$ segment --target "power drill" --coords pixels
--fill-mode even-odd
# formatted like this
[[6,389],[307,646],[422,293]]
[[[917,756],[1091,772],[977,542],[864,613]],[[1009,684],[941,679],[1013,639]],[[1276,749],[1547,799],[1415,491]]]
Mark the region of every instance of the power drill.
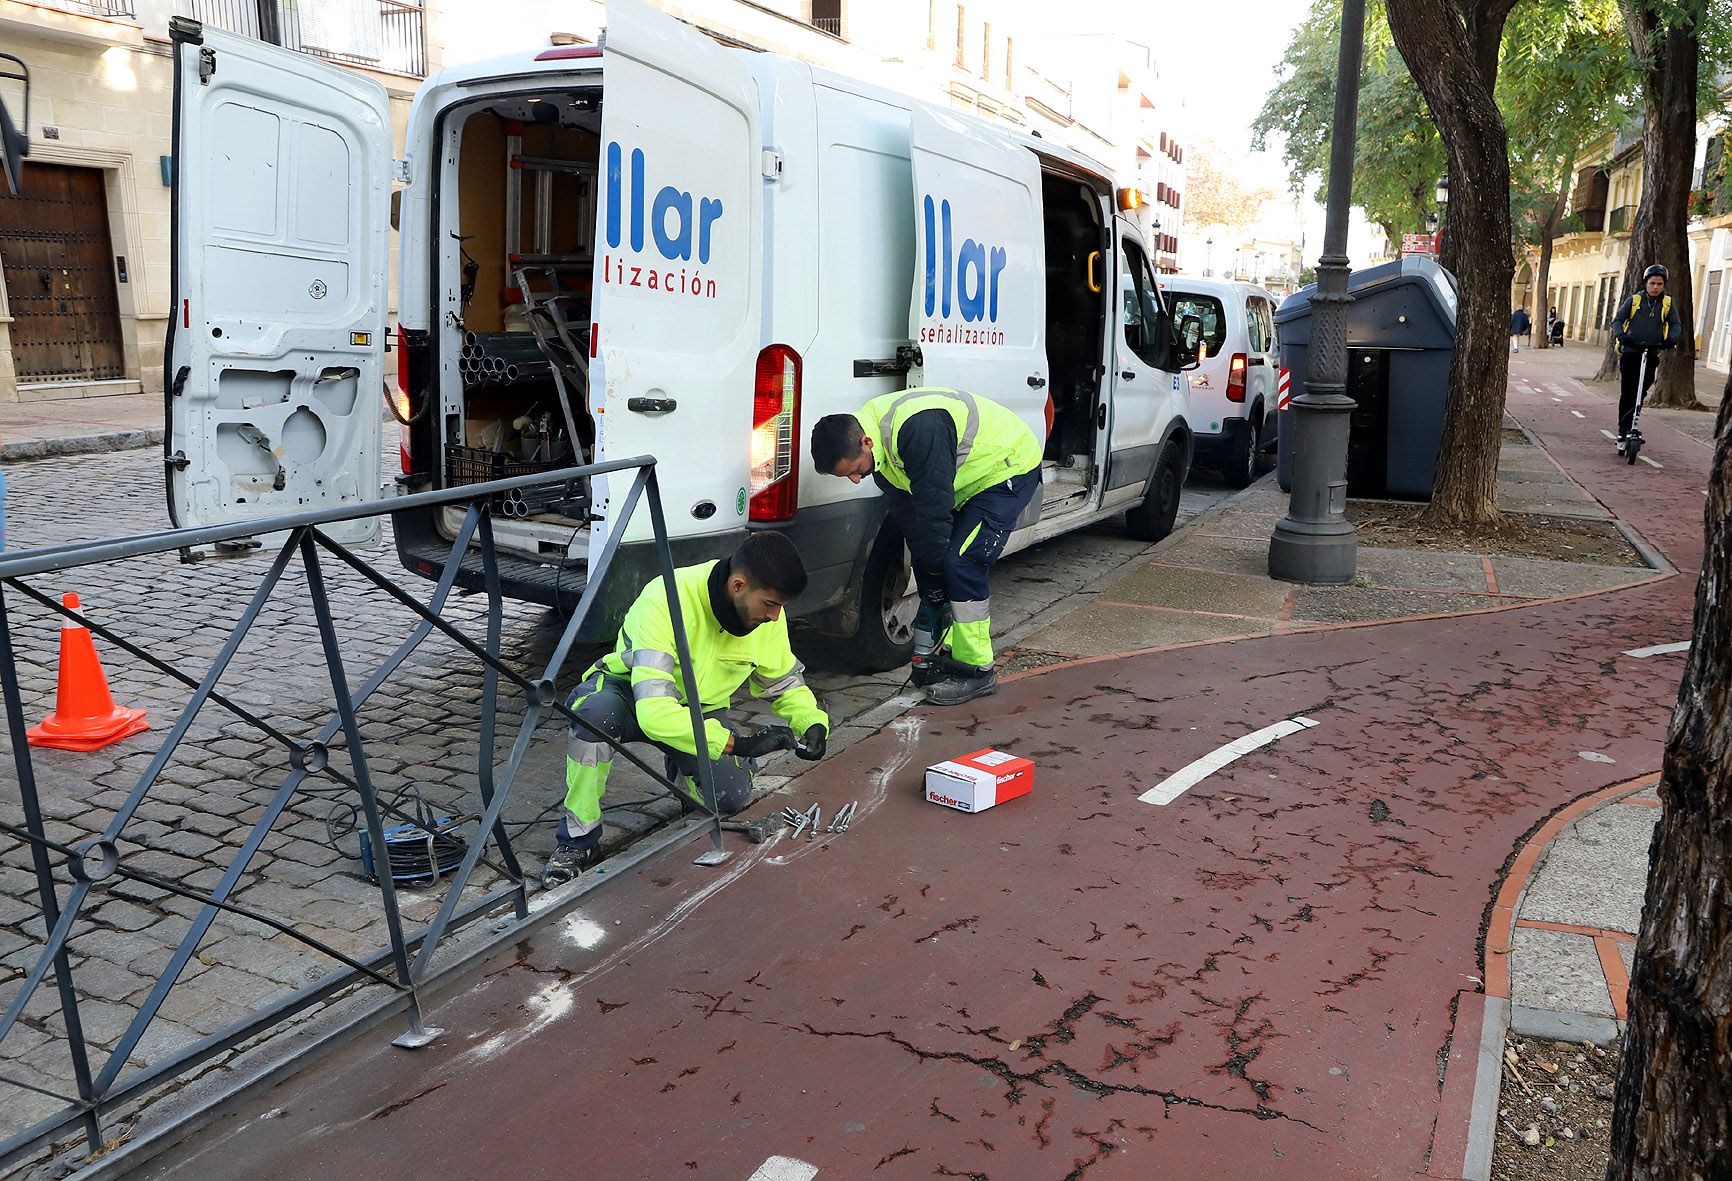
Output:
[[944,678],[945,662],[943,647],[950,621],[949,600],[924,595],[914,622],[914,647],[911,663],[911,683],[919,689]]

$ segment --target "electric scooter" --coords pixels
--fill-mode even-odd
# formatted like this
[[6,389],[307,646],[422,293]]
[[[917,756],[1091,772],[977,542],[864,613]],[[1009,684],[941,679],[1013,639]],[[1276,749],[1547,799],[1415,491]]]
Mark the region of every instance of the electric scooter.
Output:
[[1632,416],[1629,432],[1625,438],[1619,445],[1619,451],[1625,457],[1627,464],[1632,465],[1636,462],[1644,440],[1639,428],[1639,420],[1645,399],[1647,384],[1646,373],[1653,350],[1645,348],[1641,352],[1638,377],[1638,394]]

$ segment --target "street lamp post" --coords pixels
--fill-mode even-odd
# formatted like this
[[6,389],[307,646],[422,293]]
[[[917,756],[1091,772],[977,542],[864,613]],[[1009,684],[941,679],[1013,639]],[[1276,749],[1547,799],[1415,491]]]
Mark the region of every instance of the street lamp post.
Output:
[[1206,251],[1204,276],[1207,277],[1212,276],[1212,246],[1213,240],[1211,236],[1205,238]]
[[1356,404],[1346,396],[1349,259],[1345,253],[1354,156],[1358,94],[1363,42],[1364,0],[1343,0],[1323,251],[1318,264],[1305,391],[1292,402],[1295,434],[1289,514],[1274,527],[1267,560],[1272,578],[1315,584],[1348,584],[1356,571],[1356,531],[1345,518],[1347,453],[1350,415]]
[[1438,209],[1438,233],[1440,237],[1446,228],[1447,207],[1449,199],[1449,179],[1446,173],[1438,182],[1435,191],[1435,198]]

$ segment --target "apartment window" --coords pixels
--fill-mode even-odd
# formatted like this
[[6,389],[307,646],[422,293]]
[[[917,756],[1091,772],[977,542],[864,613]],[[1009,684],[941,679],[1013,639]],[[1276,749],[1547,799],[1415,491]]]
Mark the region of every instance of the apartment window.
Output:
[[955,64],[960,67],[966,66],[966,7],[958,4],[957,11]]
[[811,23],[814,27],[837,36],[842,35],[842,0],[811,0]]
[[980,68],[980,77],[984,80],[990,80],[991,72],[991,22],[984,22],[982,33],[982,54]]

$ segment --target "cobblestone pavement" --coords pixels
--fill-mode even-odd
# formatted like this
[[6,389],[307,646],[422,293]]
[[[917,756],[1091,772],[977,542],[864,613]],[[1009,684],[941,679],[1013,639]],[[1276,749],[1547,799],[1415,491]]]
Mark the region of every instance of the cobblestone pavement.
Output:
[[[212,887],[289,769],[285,751],[221,708],[207,706],[123,834],[127,864],[203,889]],[[475,782],[481,667],[448,639],[430,638],[360,713],[369,768],[382,795],[409,801],[417,790],[440,816],[480,811]],[[241,877],[234,901],[264,910],[345,953],[369,951],[385,942],[378,890],[361,877],[345,788],[329,777],[314,777],[296,797]],[[89,615],[197,678],[202,676],[266,571],[268,556],[185,564],[163,555],[30,579],[44,593],[78,592]],[[98,887],[74,929],[72,964],[87,1039],[106,1050],[118,1041],[198,912],[198,903],[124,881]],[[322,977],[333,961],[248,919],[219,918],[131,1057],[145,1065],[226,1026],[276,995]],[[10,465],[7,523],[16,549],[166,528],[160,455],[143,450]],[[71,842],[99,832],[115,813],[191,694],[147,666],[103,644],[104,665],[117,702],[148,708],[152,730],[96,753],[36,751],[35,766],[51,838]],[[310,737],[329,717],[331,690],[302,573],[291,566],[221,683],[223,691],[294,737]],[[1105,524],[1006,560],[994,580],[996,630],[1014,640],[1051,608],[1069,603],[1152,548]],[[413,621],[406,612],[347,568],[328,562],[324,569],[351,688],[400,643]],[[10,1004],[44,937],[27,848],[0,837],[0,1005]],[[563,745],[558,723],[543,723],[504,814],[531,875],[552,843],[551,816],[561,794]],[[5,1043],[0,1074],[66,1095],[73,1085],[54,991],[45,984]],[[36,720],[53,705],[59,619],[9,594],[27,714]],[[823,668],[814,654],[811,680],[844,740],[848,721],[896,696],[904,675],[865,676]],[[620,772],[608,797],[607,842],[614,848],[678,811],[645,776]],[[545,666],[561,621],[540,607],[505,605],[504,659],[530,674]],[[0,1083],[0,1139],[60,1109],[59,1100]],[[502,763],[522,720],[521,700],[502,693],[496,758]],[[480,640],[486,603],[458,598],[446,616]],[[439,891],[399,894],[407,921],[424,923],[440,905]],[[8,749],[0,776],[0,815],[17,820],[20,796]],[[1186,492],[1183,521],[1231,495],[1205,482]],[[361,552],[388,574],[400,574],[388,536]],[[566,681],[574,680],[588,661],[580,653],[567,662]],[[406,575],[403,582],[424,599],[430,584]]]

